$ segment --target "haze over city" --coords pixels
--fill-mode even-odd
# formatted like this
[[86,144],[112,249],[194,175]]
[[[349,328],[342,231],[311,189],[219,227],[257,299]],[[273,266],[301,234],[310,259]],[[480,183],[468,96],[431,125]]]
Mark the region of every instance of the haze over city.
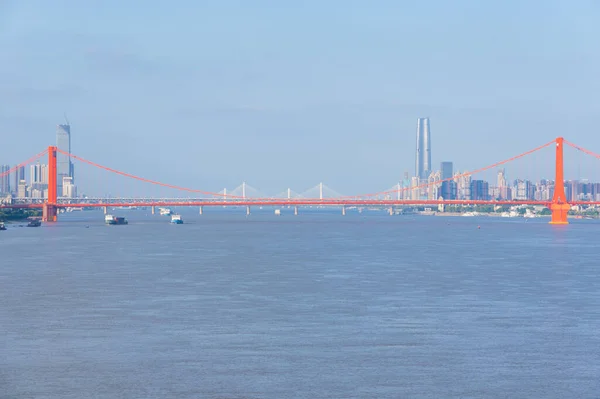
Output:
[[[343,194],[383,190],[414,170],[415,125],[418,117],[431,118],[433,166],[450,159],[458,170],[471,170],[520,153],[561,135],[590,149],[600,149],[598,99],[600,58],[595,50],[600,9],[597,2],[527,2],[509,1],[494,5],[463,1],[407,4],[390,1],[368,2],[314,1],[283,5],[275,1],[241,2],[179,2],[177,8],[151,1],[132,5],[109,0],[90,6],[81,2],[6,1],[0,4],[0,43],[4,49],[0,66],[0,86],[6,95],[0,100],[0,127],[2,133],[2,162],[13,165],[55,143],[55,130],[66,112],[72,126],[72,151],[89,159],[145,177],[191,187],[212,190],[238,186],[243,180],[271,194],[292,186],[295,190],[307,189],[322,181]],[[537,157],[522,165],[533,176],[520,176],[508,170],[509,178],[552,178],[552,151],[541,166]],[[598,179],[592,163],[566,162],[566,177]]]

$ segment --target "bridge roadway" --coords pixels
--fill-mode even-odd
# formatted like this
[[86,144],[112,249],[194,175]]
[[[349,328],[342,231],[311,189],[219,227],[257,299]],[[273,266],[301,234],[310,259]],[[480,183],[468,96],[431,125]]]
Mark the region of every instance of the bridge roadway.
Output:
[[[200,199],[196,200],[184,199],[171,200],[161,199],[150,199],[145,200],[134,199],[130,202],[120,198],[118,202],[107,201],[103,202],[71,202],[60,199],[54,207],[61,208],[83,208],[106,207],[128,207],[132,206],[145,207],[151,206],[162,207],[196,206],[200,207],[209,206],[329,206],[355,207],[376,206],[388,207],[395,206],[407,206],[470,205],[492,205],[496,206],[505,205],[537,205],[550,207],[551,201],[543,201],[527,200],[523,201],[511,200],[488,201],[484,200],[388,200],[366,199],[248,199],[233,199],[229,200],[217,199]],[[0,205],[0,208],[13,208],[30,209],[43,208],[44,202],[35,202],[33,203],[17,203],[8,205]],[[600,201],[573,201],[568,205],[600,205]]]

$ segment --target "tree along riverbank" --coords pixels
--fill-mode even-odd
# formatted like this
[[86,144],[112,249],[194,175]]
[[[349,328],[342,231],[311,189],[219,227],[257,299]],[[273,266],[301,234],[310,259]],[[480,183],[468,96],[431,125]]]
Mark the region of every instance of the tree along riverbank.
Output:
[[42,211],[36,209],[30,210],[32,209],[2,209],[0,212],[0,220],[5,222],[10,221],[17,221],[24,220],[30,217],[42,217]]

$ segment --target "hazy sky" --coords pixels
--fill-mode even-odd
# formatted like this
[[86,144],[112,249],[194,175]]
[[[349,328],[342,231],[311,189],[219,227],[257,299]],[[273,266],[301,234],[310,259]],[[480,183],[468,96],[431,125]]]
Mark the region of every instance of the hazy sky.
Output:
[[[291,187],[299,192],[322,181],[344,194],[382,190],[394,185],[406,170],[413,174],[416,118],[431,117],[433,163],[451,159],[459,170],[476,168],[518,154],[560,135],[600,153],[600,51],[600,1],[570,1],[384,1],[181,0],[176,2],[96,0],[0,0],[0,163],[18,163],[55,142],[55,127],[66,111],[72,126],[72,152],[96,162],[158,180],[210,190],[236,186],[243,180],[272,194]],[[521,167],[551,175],[551,164],[533,160]],[[572,158],[567,177],[589,172]],[[79,167],[80,186],[87,172]],[[510,179],[518,172],[509,169]]]

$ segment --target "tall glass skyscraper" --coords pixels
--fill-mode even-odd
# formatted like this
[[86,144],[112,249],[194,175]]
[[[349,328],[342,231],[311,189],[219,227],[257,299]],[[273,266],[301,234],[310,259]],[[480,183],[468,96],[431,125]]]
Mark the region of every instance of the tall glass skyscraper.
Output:
[[[74,179],[74,169],[70,157],[62,153],[58,152],[57,155],[57,193],[62,194],[63,182],[63,177],[70,177]],[[56,145],[59,149],[68,153],[71,153],[71,145],[70,124],[60,124],[57,126],[56,139]]]
[[416,159],[416,171],[415,175],[421,179],[427,179],[431,171],[431,150],[430,127],[430,123],[429,118],[419,118],[417,122]]

